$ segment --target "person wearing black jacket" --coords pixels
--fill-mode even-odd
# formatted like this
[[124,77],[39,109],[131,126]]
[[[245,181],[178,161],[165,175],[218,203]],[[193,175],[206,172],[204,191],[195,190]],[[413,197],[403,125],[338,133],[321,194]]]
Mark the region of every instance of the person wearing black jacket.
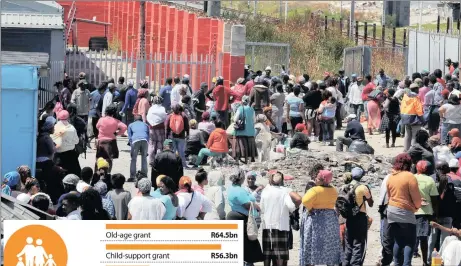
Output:
[[318,109],[322,100],[322,92],[318,89],[318,85],[315,81],[311,83],[311,88],[303,97],[305,108],[305,115],[307,122],[307,135],[310,136],[313,129],[314,132],[314,141],[319,137],[320,131],[320,126],[319,122],[316,118],[317,114],[316,110]]
[[208,85],[205,81],[200,84],[200,89],[194,93],[192,99],[194,110],[196,115],[196,119],[198,123],[201,122],[201,117],[203,113],[206,109],[206,98],[205,93],[206,93],[208,89]]
[[355,114],[351,114],[346,118],[348,122],[344,135],[344,137],[340,136],[337,138],[336,145],[336,151],[338,151],[342,152],[343,151],[343,147],[345,144],[348,148],[351,145],[354,140],[361,140],[365,141],[365,136],[363,127],[357,119],[356,115]]
[[160,175],[165,175],[171,177],[174,181],[177,186],[179,185],[179,180],[184,174],[183,167],[183,163],[181,157],[176,154],[172,149],[173,145],[173,141],[170,139],[166,139],[163,144],[164,150],[156,155],[152,167],[151,176],[151,180],[154,188],[157,189],[156,178]]

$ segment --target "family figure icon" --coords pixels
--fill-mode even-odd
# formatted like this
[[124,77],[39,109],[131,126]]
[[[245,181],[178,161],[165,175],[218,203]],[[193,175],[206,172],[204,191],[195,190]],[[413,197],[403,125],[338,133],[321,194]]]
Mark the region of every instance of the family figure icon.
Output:
[[[43,242],[40,238],[35,241],[36,246],[33,244],[34,240],[32,237],[27,237],[26,244],[22,250],[18,255],[17,253],[18,261],[16,266],[59,266],[55,262],[52,254],[47,254],[45,250],[42,246]],[[46,258],[46,263],[45,261]]]

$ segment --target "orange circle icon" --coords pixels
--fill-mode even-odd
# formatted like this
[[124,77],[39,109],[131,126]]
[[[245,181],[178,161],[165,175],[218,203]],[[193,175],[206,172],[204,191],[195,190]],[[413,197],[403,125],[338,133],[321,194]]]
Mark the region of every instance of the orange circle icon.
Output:
[[66,245],[61,237],[53,230],[45,226],[39,225],[29,225],[18,230],[6,241],[4,256],[4,265],[13,266],[66,266],[68,257]]

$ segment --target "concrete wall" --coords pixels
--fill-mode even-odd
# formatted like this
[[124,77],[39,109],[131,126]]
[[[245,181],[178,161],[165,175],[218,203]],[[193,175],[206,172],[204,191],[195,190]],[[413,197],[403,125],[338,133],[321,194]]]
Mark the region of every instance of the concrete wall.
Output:
[[[146,2],[146,53],[154,54],[192,55],[193,59],[212,54],[218,64],[216,72],[211,75],[217,75],[219,69],[228,85],[229,79],[235,82],[237,78],[243,76],[244,68],[245,26],[228,24],[219,19],[207,17],[199,17],[193,13],[158,3]],[[77,2],[77,18],[95,19],[101,21],[111,23],[108,32],[108,38],[111,42],[120,44],[122,50],[129,53],[137,53],[139,41],[139,2],[135,1],[89,2]],[[88,47],[89,38],[93,36],[104,36],[104,27],[90,24],[78,23],[78,47]],[[193,88],[198,89],[200,81],[204,77],[197,77],[199,72],[196,67],[184,66],[185,72],[192,74]],[[64,15],[66,18],[71,2],[59,2],[65,8]]]

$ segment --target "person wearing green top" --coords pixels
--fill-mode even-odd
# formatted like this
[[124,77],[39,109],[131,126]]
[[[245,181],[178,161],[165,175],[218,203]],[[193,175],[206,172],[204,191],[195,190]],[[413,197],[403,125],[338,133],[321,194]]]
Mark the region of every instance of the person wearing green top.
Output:
[[428,247],[428,237],[431,233],[430,220],[432,220],[433,215],[437,210],[437,200],[439,195],[436,184],[433,178],[427,175],[427,174],[431,172],[432,165],[429,161],[421,160],[416,165],[417,173],[415,176],[417,180],[420,193],[422,197],[422,207],[415,213],[417,224],[416,223],[417,233],[417,240],[415,250],[415,256],[417,253],[418,247],[418,241],[419,241],[423,259],[423,266],[427,265]]

